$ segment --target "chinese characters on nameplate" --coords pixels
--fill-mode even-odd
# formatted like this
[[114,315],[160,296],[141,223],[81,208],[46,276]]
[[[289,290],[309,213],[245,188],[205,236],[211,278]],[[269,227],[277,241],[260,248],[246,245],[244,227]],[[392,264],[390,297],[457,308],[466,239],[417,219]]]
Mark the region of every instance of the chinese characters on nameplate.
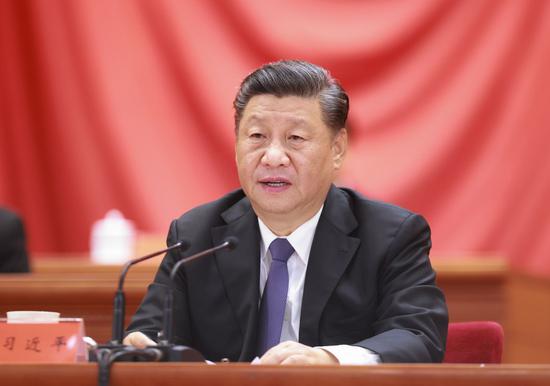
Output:
[[0,362],[76,362],[87,361],[87,353],[86,346],[83,340],[84,334],[84,327],[83,320],[79,318],[61,318],[55,323],[39,323],[9,322],[5,319],[0,319]]

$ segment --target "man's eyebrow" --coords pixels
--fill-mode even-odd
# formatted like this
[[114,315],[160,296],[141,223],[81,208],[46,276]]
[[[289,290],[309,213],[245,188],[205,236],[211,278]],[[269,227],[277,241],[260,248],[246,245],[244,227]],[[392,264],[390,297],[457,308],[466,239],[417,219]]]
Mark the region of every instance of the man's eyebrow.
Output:
[[254,113],[252,114],[241,121],[241,126],[248,126],[256,124],[261,124],[265,121],[265,117],[264,117],[260,114]]

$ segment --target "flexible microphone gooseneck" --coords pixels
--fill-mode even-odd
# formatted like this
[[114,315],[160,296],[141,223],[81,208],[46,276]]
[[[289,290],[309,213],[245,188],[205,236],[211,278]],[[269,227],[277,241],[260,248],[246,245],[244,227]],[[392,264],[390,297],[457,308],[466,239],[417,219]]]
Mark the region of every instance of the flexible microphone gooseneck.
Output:
[[163,321],[163,329],[160,335],[160,339],[159,343],[162,345],[173,345],[173,309],[175,285],[175,278],[178,271],[182,265],[194,260],[211,254],[217,251],[225,249],[233,250],[237,246],[238,240],[236,237],[230,236],[221,244],[188,257],[182,259],[175,264],[170,273],[170,286],[165,301]]
[[190,247],[190,243],[187,240],[183,239],[171,246],[162,250],[154,252],[150,254],[127,261],[123,266],[119,278],[118,287],[114,299],[112,329],[112,338],[109,344],[118,345],[122,344],[125,314],[125,294],[123,290],[124,281],[131,266],[159,255],[175,249],[180,249],[182,252],[186,250]]
[[112,336],[111,340],[108,344],[97,346],[94,350],[90,352],[90,361],[98,363],[98,386],[108,386],[110,379],[110,369],[112,364],[116,361],[126,360],[133,361],[161,361],[165,355],[163,351],[153,347],[148,347],[144,349],[138,349],[134,347],[122,345],[122,340],[124,327],[125,311],[125,295],[123,289],[125,278],[131,266],[169,251],[176,249],[187,250],[191,244],[187,240],[183,239],[173,245],[160,251],[130,260],[123,265],[114,299],[112,329]]

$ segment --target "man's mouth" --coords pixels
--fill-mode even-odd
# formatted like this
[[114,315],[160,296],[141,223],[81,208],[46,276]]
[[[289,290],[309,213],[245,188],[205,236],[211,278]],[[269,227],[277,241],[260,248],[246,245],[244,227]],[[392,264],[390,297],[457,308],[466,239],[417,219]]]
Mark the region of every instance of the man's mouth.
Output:
[[261,182],[264,184],[268,186],[275,187],[279,187],[287,185],[287,183],[280,181],[275,181],[273,182]]
[[281,178],[264,178],[259,181],[262,185],[269,187],[276,188],[284,187],[290,185],[290,183],[288,180]]

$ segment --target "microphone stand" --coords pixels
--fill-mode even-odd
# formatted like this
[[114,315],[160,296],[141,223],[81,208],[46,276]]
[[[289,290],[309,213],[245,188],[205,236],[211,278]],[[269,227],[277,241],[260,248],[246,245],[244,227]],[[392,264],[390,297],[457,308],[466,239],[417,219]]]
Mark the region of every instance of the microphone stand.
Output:
[[[172,250],[179,249],[183,251],[189,248],[189,242],[182,240],[177,243],[167,248],[141,257],[130,260],[123,265],[119,279],[117,290],[114,297],[113,310],[112,333],[112,338],[107,344],[97,346],[90,354],[90,362],[98,362],[98,384],[101,386],[109,386],[110,366],[116,361],[166,361],[164,351],[153,346],[140,349],[122,344],[125,314],[125,295],[123,289],[125,279],[130,267],[136,264]],[[187,360],[191,361],[204,360],[203,356],[194,350],[190,349],[199,355],[180,355],[181,360]]]
[[190,245],[186,240],[183,240],[167,248],[135,259],[130,260],[123,265],[119,278],[118,287],[114,299],[113,313],[112,332],[112,338],[110,343],[113,345],[118,345],[122,344],[124,326],[125,312],[125,294],[123,290],[124,282],[127,274],[131,266],[159,255],[175,249],[180,249],[182,252],[188,249]]
[[234,237],[229,237],[221,244],[176,262],[170,273],[170,284],[165,303],[163,329],[159,335],[160,337],[159,345],[140,349],[122,344],[124,318],[125,296],[123,290],[124,279],[129,269],[132,265],[177,248],[185,250],[189,247],[189,243],[181,241],[163,250],[138,258],[131,260],[124,265],[119,279],[119,283],[114,300],[112,338],[108,344],[98,346],[94,351],[89,361],[98,361],[98,386],[109,386],[110,368],[115,361],[150,361],[173,362],[204,362],[205,359],[200,352],[187,346],[173,344],[173,309],[175,285],[174,280],[178,270],[184,264],[223,249],[234,249],[239,241]]

